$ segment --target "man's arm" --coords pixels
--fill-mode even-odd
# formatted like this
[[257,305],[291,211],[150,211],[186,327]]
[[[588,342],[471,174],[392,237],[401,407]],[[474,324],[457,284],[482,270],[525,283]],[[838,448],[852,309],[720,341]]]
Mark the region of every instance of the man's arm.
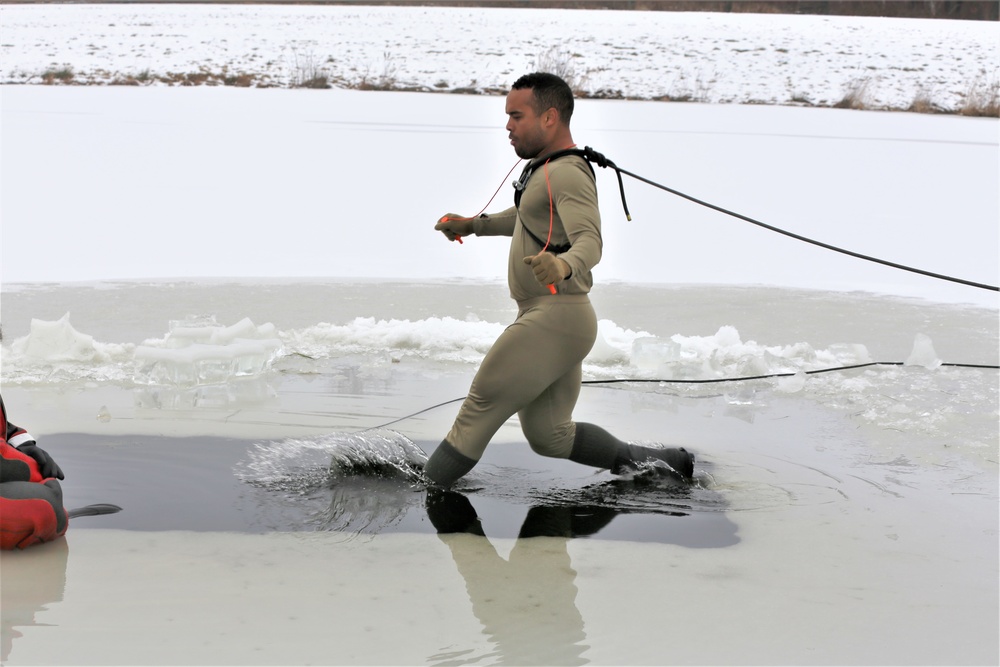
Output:
[[567,160],[559,169],[550,169],[550,180],[553,197],[553,201],[571,245],[570,250],[557,257],[569,266],[570,275],[577,274],[582,275],[587,273],[598,264],[602,256],[603,244],[601,233],[601,223],[595,179],[585,164],[574,160]]
[[443,232],[449,241],[461,240],[461,238],[473,234],[480,236],[512,236],[516,219],[516,209],[512,208],[496,214],[481,214],[477,217],[471,218],[452,213],[448,213],[441,217],[435,225],[435,230]]
[[503,211],[482,216],[473,220],[473,227],[477,236],[513,236],[517,215],[517,211],[515,207],[511,207]]

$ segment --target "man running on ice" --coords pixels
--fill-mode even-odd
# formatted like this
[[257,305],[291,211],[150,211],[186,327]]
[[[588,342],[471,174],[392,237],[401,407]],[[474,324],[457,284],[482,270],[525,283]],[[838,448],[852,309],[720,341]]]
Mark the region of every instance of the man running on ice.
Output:
[[602,242],[595,176],[589,163],[579,155],[550,156],[575,146],[569,126],[574,105],[572,91],[563,79],[548,73],[530,73],[517,80],[506,98],[507,130],[517,156],[529,161],[518,187],[514,208],[472,219],[447,213],[434,227],[452,241],[468,235],[512,237],[507,273],[510,292],[518,307],[517,317],[488,351],[449,433],[429,458],[424,473],[437,486],[448,487],[473,468],[502,424],[516,413],[531,449],[544,456],[563,458],[618,473],[643,461],[662,460],[679,476],[687,480],[692,475],[694,457],[684,449],[650,448],[623,442],[599,426],[571,419],[582,383],[582,362],[596,341],[597,319],[588,295],[593,283],[591,270],[601,259]]

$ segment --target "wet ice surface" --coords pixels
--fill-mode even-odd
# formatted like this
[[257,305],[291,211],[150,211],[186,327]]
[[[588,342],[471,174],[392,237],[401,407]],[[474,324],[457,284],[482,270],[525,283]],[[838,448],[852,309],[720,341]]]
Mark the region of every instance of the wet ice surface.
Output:
[[[585,386],[576,414],[627,439],[686,447],[697,453],[696,483],[686,488],[627,478],[533,455],[514,421],[503,427],[479,464],[449,495],[429,499],[414,470],[448,429],[482,351],[419,353],[426,320],[448,317],[464,335],[499,325],[512,317],[502,285],[374,283],[276,284],[228,281],[221,284],[141,284],[49,286],[4,292],[4,397],[69,472],[64,489],[67,508],[105,501],[124,507],[119,514],[75,519],[65,542],[4,556],[4,610],[16,633],[7,663],[60,662],[55,646],[73,645],[80,662],[134,663],[154,648],[165,662],[396,664],[560,663],[740,663],[752,658],[769,663],[993,662],[997,657],[997,371],[917,365],[873,368],[795,378],[694,386],[655,383]],[[906,361],[924,331],[941,360],[996,362],[997,320],[988,309],[879,296],[761,288],[625,285],[594,294],[599,314],[610,321],[604,354],[588,363],[588,377],[649,376],[673,369],[738,372],[748,363],[778,370],[830,361],[812,353],[865,347],[871,359]],[[248,316],[257,326],[272,323],[285,348],[267,373],[218,385],[155,385],[134,382],[133,349],[147,339],[164,340],[171,321],[210,311],[224,330]],[[30,315],[56,322],[71,307],[73,328],[93,339],[89,361],[19,358],[7,343],[30,335]],[[359,314],[370,315],[400,342],[363,344],[369,323],[350,324]],[[674,341],[693,356],[678,363],[636,340]],[[10,588],[7,578],[61,582],[57,590]],[[130,640],[102,641],[109,623]],[[313,327],[325,307],[332,327]]]
[[[94,642],[108,622],[149,648],[148,623],[169,624],[174,633],[157,653],[172,664],[234,661],[247,664],[318,662],[341,664],[526,662],[659,663],[745,662],[749,654],[771,663],[886,662],[983,663],[995,657],[997,492],[994,448],[949,447],[946,439],[868,427],[843,411],[761,384],[735,392],[649,392],[617,387],[585,389],[577,412],[626,436],[666,433],[664,444],[682,444],[697,452],[696,485],[684,488],[627,479],[535,456],[519,438],[515,423],[503,429],[478,467],[450,494],[430,501],[415,472],[426,452],[449,418],[433,411],[386,429],[365,432],[343,426],[351,420],[382,418],[413,392],[433,393],[468,379],[402,372],[380,377],[361,394],[339,393],[337,381],[286,381],[278,394],[301,410],[309,393],[323,405],[326,423],[293,438],[162,437],[139,430],[176,430],[189,411],[125,412],[133,399],[126,390],[70,389],[72,409],[88,411],[94,400],[111,404],[105,435],[50,434],[45,441],[73,473],[65,485],[67,506],[111,501],[125,508],[120,514],[77,519],[70,531],[68,557],[53,546],[4,557],[5,580],[12,573],[66,582],[58,594],[5,588],[5,609],[24,609],[33,599],[41,627],[21,619],[9,664],[52,661],[53,644],[71,640],[79,655],[106,664],[129,661],[137,649],[129,642]],[[241,412],[254,417],[225,427],[239,432],[293,418],[293,414],[260,404],[207,412],[217,421]],[[11,394],[18,403],[45,401],[36,389],[18,388]],[[727,627],[727,642],[714,642],[721,623]],[[762,635],[789,638],[759,645]],[[898,635],[899,623],[920,632]],[[262,639],[279,628],[283,640]]]

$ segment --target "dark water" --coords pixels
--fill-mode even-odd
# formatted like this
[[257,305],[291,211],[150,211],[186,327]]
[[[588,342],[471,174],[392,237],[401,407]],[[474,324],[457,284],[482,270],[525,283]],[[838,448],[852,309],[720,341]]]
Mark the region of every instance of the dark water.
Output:
[[102,528],[153,531],[226,531],[260,533],[279,531],[340,531],[349,540],[382,533],[472,533],[501,538],[554,536],[679,544],[690,548],[718,548],[736,544],[740,538],[722,496],[712,489],[712,474],[700,463],[693,483],[681,483],[653,467],[624,477],[534,455],[526,445],[496,445],[477,468],[448,492],[428,490],[419,471],[432,443],[415,444],[391,431],[260,442],[213,437],[182,438],[64,434],[46,436],[45,445],[66,472],[65,505],[70,509],[94,503],[113,503],[124,508],[119,514],[74,519],[71,529]]

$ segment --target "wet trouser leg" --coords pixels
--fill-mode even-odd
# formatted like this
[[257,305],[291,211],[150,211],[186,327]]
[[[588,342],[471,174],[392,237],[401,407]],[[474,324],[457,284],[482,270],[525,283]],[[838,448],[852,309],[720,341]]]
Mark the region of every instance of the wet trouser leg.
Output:
[[520,417],[522,428],[533,450],[543,455],[566,458],[572,451],[575,434],[572,413],[579,395],[582,361],[592,348],[597,332],[596,314],[585,295],[543,297],[523,303],[516,321],[503,332],[484,359],[450,432],[429,460],[425,472],[432,481],[446,487],[469,471],[481,457],[490,440],[506,420],[516,413]]

